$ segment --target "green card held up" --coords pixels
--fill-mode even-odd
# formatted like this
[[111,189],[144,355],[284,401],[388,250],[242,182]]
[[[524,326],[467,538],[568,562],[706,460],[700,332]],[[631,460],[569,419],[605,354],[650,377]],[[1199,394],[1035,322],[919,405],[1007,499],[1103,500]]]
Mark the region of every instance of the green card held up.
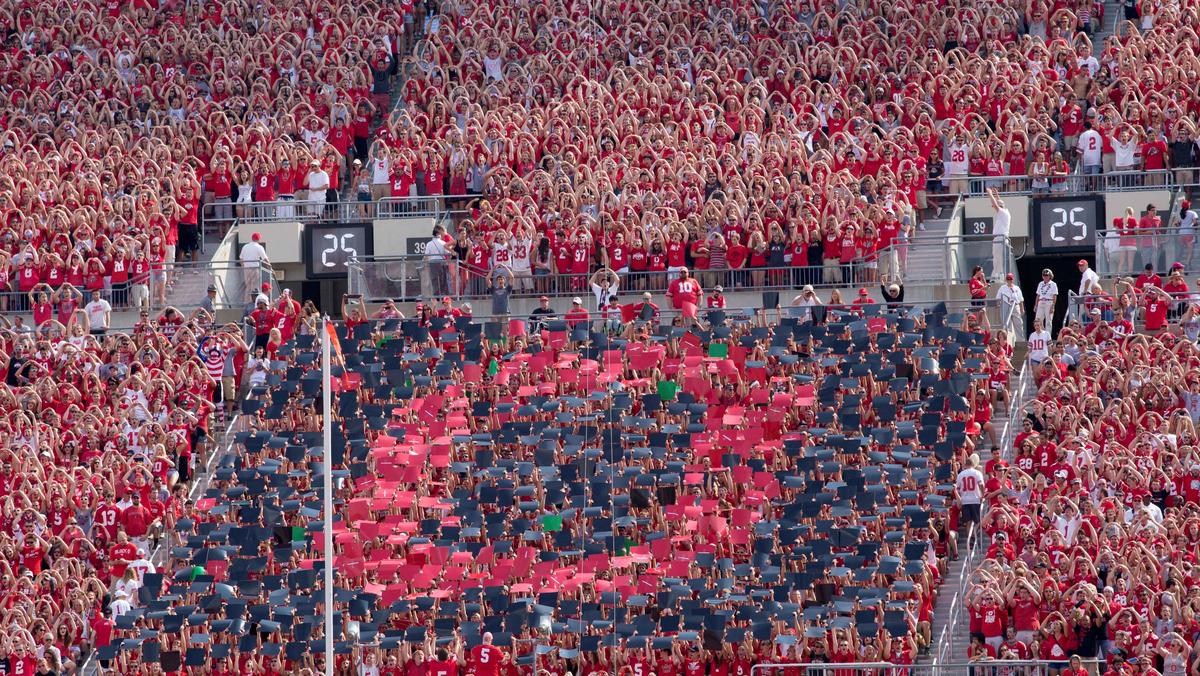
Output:
[[674,400],[678,389],[678,384],[672,381],[659,381],[657,384],[657,392],[661,400],[664,401]]
[[562,529],[563,518],[559,515],[544,515],[542,521],[544,531],[561,531]]
[[729,353],[729,347],[727,343],[711,343],[708,347],[708,356],[712,358],[727,358]]

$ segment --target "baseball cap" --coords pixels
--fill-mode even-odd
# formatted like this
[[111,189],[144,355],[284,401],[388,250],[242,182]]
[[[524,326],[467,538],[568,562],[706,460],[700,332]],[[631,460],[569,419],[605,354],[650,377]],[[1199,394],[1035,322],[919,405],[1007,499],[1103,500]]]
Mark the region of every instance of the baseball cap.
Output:
[[573,304],[582,304],[582,301],[580,297],[575,297],[571,300]]
[[865,296],[869,293],[867,289],[865,287],[858,289],[858,294],[861,296]]
[[715,292],[719,293],[723,292],[723,287],[719,285],[714,288]]
[[1088,261],[1085,259],[1080,259],[1077,263],[1077,265],[1087,265]]
[[1098,316],[1102,314],[1101,310],[1098,308],[1093,308],[1090,310],[1090,314]]
[[1053,275],[1052,271],[1048,268],[1042,270],[1041,274],[1043,275],[1041,276],[1053,276]]
[[539,298],[540,301],[549,301],[550,299],[548,296],[544,295]]
[[207,286],[207,291],[210,292],[215,292],[217,291],[217,287],[215,285],[211,284]]
[[261,233],[255,232],[254,232],[251,237],[252,241],[260,241],[262,237]]
[[445,296],[441,299],[443,303],[448,303],[452,302],[452,298],[449,296]]
[[264,282],[261,287],[261,288],[264,292],[270,290],[271,286],[269,282]]
[[318,160],[314,158],[310,163],[310,166],[320,166],[320,164]]
[[1006,280],[1013,280],[1014,278],[1014,274],[1012,273],[1008,273],[1004,276]]

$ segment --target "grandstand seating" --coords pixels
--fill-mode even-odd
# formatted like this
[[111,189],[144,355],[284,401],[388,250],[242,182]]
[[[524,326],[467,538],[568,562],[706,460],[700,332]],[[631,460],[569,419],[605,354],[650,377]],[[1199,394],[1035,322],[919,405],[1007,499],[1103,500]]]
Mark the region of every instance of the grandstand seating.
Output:
[[[336,572],[341,655],[361,642],[406,659],[460,636],[468,650],[487,632],[521,665],[600,671],[598,648],[617,638],[632,650],[608,653],[609,665],[633,664],[643,652],[663,670],[678,644],[707,651],[683,658],[733,664],[723,645],[744,644],[750,661],[820,656],[827,626],[846,630],[863,652],[904,662],[929,641],[928,623],[958,514],[951,495],[955,462],[969,452],[990,410],[989,383],[988,333],[959,329],[961,317],[875,306],[830,311],[819,325],[788,318],[775,327],[711,316],[713,331],[636,330],[629,341],[550,320],[539,333],[460,317],[373,321],[339,329],[342,368],[335,368]],[[133,631],[167,628],[177,604],[204,608],[209,622],[258,622],[258,634],[212,633],[210,651],[223,644],[282,652],[285,671],[321,665],[319,650],[309,651],[317,593],[319,502],[310,474],[320,439],[319,362],[313,338],[301,336],[244,405],[252,423],[238,438],[246,451],[219,457],[213,484],[178,533],[190,560],[203,569],[183,579],[155,578],[143,588]],[[831,660],[859,661],[833,642]]]

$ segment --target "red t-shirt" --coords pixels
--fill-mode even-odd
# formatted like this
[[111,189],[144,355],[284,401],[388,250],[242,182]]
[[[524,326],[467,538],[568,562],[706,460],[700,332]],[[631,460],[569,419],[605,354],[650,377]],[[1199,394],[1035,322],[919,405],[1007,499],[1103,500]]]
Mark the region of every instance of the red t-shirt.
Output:
[[475,676],[498,676],[500,667],[504,659],[504,653],[500,648],[490,645],[479,645],[472,649],[471,654],[471,661]]

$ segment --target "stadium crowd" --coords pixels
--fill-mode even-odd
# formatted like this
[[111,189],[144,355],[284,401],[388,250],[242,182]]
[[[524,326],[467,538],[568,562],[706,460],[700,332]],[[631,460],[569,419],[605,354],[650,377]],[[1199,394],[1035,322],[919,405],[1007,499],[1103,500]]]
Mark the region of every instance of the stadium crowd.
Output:
[[[613,326],[586,312],[578,324],[551,312],[502,324],[473,320],[451,305],[417,319],[364,319],[353,309],[335,344],[333,457],[336,486],[335,561],[338,669],[455,674],[463,666],[477,673],[747,673],[761,661],[910,663],[929,649],[936,589],[956,548],[955,474],[985,433],[1009,370],[1007,338],[979,316],[872,303],[838,307],[813,301],[798,316],[705,314],[706,328],[683,329],[677,311],[661,310],[666,323],[636,319]],[[146,575],[134,608],[122,618],[97,656],[119,673],[135,669],[147,656],[219,671],[289,673],[322,670],[320,499],[320,334],[283,345],[242,408],[249,427],[237,435],[239,448],[217,458],[213,483],[186,520],[176,521],[177,553],[187,564],[171,575]]]
[[987,514],[981,524],[990,541],[985,560],[972,576],[969,598],[973,658],[1044,659],[1063,669],[1071,655],[1100,660],[1100,671],[1181,675],[1195,670],[1198,598],[1195,586],[1200,478],[1196,422],[1200,421],[1200,382],[1194,374],[1199,363],[1200,307],[1177,268],[1172,269],[1173,293],[1151,269],[1138,279],[1121,280],[1112,294],[1097,288],[1083,306],[1083,322],[1064,328],[1056,340],[1040,330],[1029,337],[1036,396],[1029,402],[1009,460],[997,458],[986,469]]
[[[0,334],[5,379],[0,458],[0,570],[5,580],[0,662],[15,674],[70,672],[94,647],[103,666],[121,673],[291,671],[319,668],[313,494],[313,310],[259,308],[254,346],[203,313],[164,312],[121,335],[76,313],[90,295],[118,307],[165,300],[171,262],[196,259],[204,219],[224,223],[259,201],[286,217],[295,203],[411,195],[479,196],[446,251],[472,276],[508,267],[519,293],[537,276],[611,269],[628,289],[658,288],[689,266],[711,287],[760,285],[754,267],[820,268],[795,282],[873,281],[899,272],[900,259],[876,253],[911,236],[931,193],[964,191],[971,176],[1009,187],[1068,189],[1065,173],[1168,169],[1175,183],[1193,183],[1199,100],[1195,2],[1127,2],[1130,23],[1097,48],[1089,39],[1102,7],[1092,2],[727,3],[719,8],[664,0],[635,8],[613,0],[551,4],[267,3],[94,2],[9,4],[0,126],[0,311],[34,311],[37,330],[15,318]],[[1193,666],[1196,459],[1195,306],[1158,320],[1167,302],[1140,288],[1123,292],[1113,316],[1062,334],[1038,369],[1039,395],[1012,466],[968,467],[1007,380],[1007,342],[983,326],[950,327],[883,307],[823,308],[806,300],[799,314],[661,335],[620,315],[615,338],[574,334],[570,325],[457,326],[449,312],[385,327],[371,321],[344,334],[338,417],[347,452],[339,464],[339,658],[361,673],[452,672],[470,656],[480,676],[496,656],[556,673],[742,673],[761,660],[910,662],[929,646],[932,605],[965,503],[947,487],[963,469],[987,475],[989,554],[971,603],[982,650],[1063,660],[1070,654],[1157,661],[1174,676]],[[212,424],[252,385],[256,391],[237,457],[221,457],[213,487],[193,503],[189,485]],[[148,560],[162,540],[195,568],[158,572]],[[388,116],[392,76],[409,65],[401,110]],[[416,58],[404,56],[420,21],[431,32]]]
[[153,293],[157,308],[165,305],[169,265],[175,261],[195,261],[201,242],[202,217],[222,224],[252,200],[326,200],[325,190],[316,190],[323,175],[330,199],[335,199],[353,159],[365,160],[375,122],[387,113],[391,79],[416,18],[413,3],[334,2],[311,8],[299,3],[275,3],[265,7],[242,1],[208,5],[178,2],[102,3],[10,3],[1,8],[9,28],[0,67],[6,85],[0,122],[0,185],[3,189],[0,268],[2,310],[27,310],[39,283],[57,290],[67,283],[86,293],[99,290],[116,305],[145,305]]
[[675,270],[686,265],[713,286],[762,286],[767,277],[731,271],[813,266],[803,283],[843,281],[851,261],[853,280],[868,282],[894,270],[930,193],[982,192],[983,187],[1044,191],[1072,189],[1068,174],[1161,169],[1136,181],[1194,183],[1199,102],[1195,4],[1129,2],[1131,20],[1098,46],[1088,36],[1104,20],[1102,3],[1078,0],[1057,2],[735,3],[717,9],[671,2],[653,3],[632,16],[622,2],[568,3],[566,12],[512,2],[449,7],[405,85],[405,108],[396,114],[405,141],[380,140],[381,154],[416,177],[380,190],[421,195],[442,185],[451,196],[480,192],[449,253],[462,262],[460,275],[480,281],[498,266],[507,266],[528,290],[530,277],[569,274],[578,288],[601,265],[630,278],[623,287],[665,286]]

